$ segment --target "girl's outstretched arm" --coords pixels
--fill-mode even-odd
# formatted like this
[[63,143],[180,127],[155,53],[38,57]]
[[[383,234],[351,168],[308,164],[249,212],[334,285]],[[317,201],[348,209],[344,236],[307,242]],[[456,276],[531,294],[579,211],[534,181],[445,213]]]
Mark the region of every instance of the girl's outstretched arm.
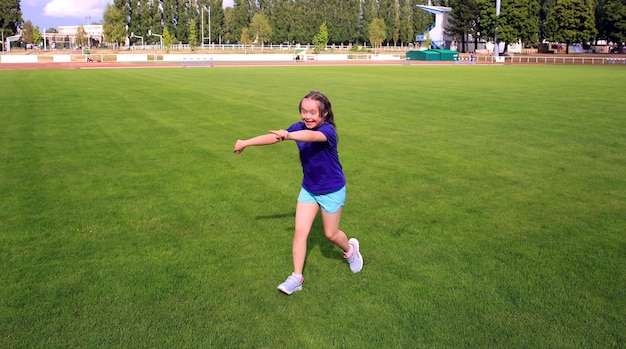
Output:
[[268,145],[276,143],[282,140],[274,134],[270,133],[245,140],[237,140],[234,147],[234,152],[237,154],[241,153],[246,147],[251,146],[257,146]]
[[291,132],[287,132],[286,130],[269,130],[270,133],[275,135],[279,140],[291,140],[303,142],[323,142],[327,141],[327,137],[323,133],[319,131],[307,130],[303,130]]

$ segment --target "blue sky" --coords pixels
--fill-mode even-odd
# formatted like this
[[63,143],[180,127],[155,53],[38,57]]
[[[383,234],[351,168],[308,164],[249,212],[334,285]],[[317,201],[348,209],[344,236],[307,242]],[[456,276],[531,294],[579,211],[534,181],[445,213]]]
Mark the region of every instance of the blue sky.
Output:
[[[112,4],[114,0],[21,0],[20,4],[24,21],[30,20],[34,26],[39,26],[41,32],[48,28],[56,28],[60,26],[88,24],[102,20],[102,15],[107,4]],[[233,0],[223,0],[224,6],[232,6]]]

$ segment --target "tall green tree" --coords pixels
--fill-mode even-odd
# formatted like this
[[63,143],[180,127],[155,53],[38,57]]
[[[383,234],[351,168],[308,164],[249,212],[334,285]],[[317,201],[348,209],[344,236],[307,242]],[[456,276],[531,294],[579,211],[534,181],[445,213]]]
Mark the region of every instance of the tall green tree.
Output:
[[551,16],[547,21],[546,25],[548,29],[548,40],[555,42],[562,42],[566,43],[566,53],[569,53],[569,46],[574,43],[585,43],[594,40],[597,31],[595,27],[594,15],[590,7],[581,0],[557,0],[557,3]]
[[542,41],[547,38],[547,34],[546,21],[551,15],[556,4],[556,0],[540,0],[539,23],[539,31],[538,35],[539,37],[539,41]]
[[233,18],[233,8],[229,7],[224,10],[224,23],[222,27],[222,31],[223,35],[222,41],[225,43],[233,43],[237,42],[239,38],[235,34],[235,28]]
[[192,51],[195,51],[197,47],[198,43],[198,34],[196,26],[195,19],[192,18],[190,21],[189,30],[188,44]]
[[[474,38],[476,37],[476,33],[477,19],[479,15],[478,6],[478,2],[475,0],[452,0],[448,27],[446,29],[446,33],[455,37],[456,41],[461,43],[460,52],[467,52],[467,43],[470,36]],[[476,50],[476,41],[474,41],[474,50]]]
[[261,43],[262,48],[265,42],[269,42],[272,34],[272,29],[268,21],[266,16],[262,13],[256,13],[253,17],[251,21],[250,27],[249,29],[253,37],[257,42]]
[[176,38],[171,34],[167,26],[165,26],[162,37],[163,41],[163,45],[165,46],[166,50],[166,52],[169,52]]
[[[172,40],[172,44],[175,42],[176,26],[178,18],[177,5],[178,5],[177,0],[162,0],[161,3],[162,12],[163,20],[163,33],[165,33],[166,28]],[[167,44],[166,46],[171,48],[171,44],[168,46]],[[165,41],[165,37],[163,37],[164,43]]]
[[481,0],[478,5],[479,14],[476,31],[480,34],[481,39],[492,41],[497,30],[497,41],[505,43],[505,51],[509,43],[517,42],[521,40],[523,43],[534,44],[538,43],[538,37],[539,23],[538,19],[540,7],[538,0],[502,0],[500,16],[496,16],[495,2]]
[[83,25],[80,25],[77,29],[75,38],[76,42],[76,45],[82,48],[83,48],[87,46],[87,42],[88,40],[86,31]]
[[126,22],[120,10],[116,6],[109,4],[106,8],[103,14],[103,34],[106,42],[117,45],[121,42],[127,37],[126,26]]
[[[21,9],[19,0],[0,0],[0,30],[2,34],[5,38],[11,36],[16,35],[21,24],[23,22]],[[6,49],[3,41],[2,46],[2,50]]]
[[620,50],[623,46],[623,44],[626,40],[626,0],[606,0],[601,6],[598,12],[600,17],[601,29],[604,38],[610,41],[617,43]]
[[253,15],[256,11],[256,3],[249,0],[234,0],[233,12],[234,34],[237,37],[241,38],[243,28],[248,28],[250,24],[250,21]]
[[400,0],[400,10],[399,14],[400,26],[400,41],[404,43],[412,43],[415,39],[415,29],[412,22],[413,12],[413,6],[410,0]]
[[363,0],[362,5],[362,20],[361,24],[362,28],[361,39],[365,44],[369,40],[371,44],[370,38],[371,34],[370,28],[375,19],[379,17],[379,13],[378,2],[375,0]]
[[249,35],[249,31],[248,27],[244,27],[241,31],[241,35],[239,41],[240,44],[245,45],[250,45],[252,42]]
[[144,43],[147,38],[147,33],[151,26],[151,22],[150,1],[139,1],[136,12],[136,18],[133,19],[133,26],[132,32],[136,35],[144,37]]
[[185,41],[189,38],[190,23],[190,19],[193,18],[191,11],[191,3],[187,0],[176,0],[176,19],[175,24],[176,32],[175,36],[181,41]]
[[372,44],[372,48],[380,47],[384,41],[386,37],[386,32],[385,34],[386,26],[384,20],[381,18],[375,18],[370,25],[369,30],[369,40]]
[[23,23],[22,28],[22,34],[21,41],[24,43],[29,44],[33,44],[34,42],[34,27],[31,21],[29,20],[28,20]]
[[[143,1],[141,5],[145,5],[145,10],[148,14],[144,14],[142,17],[146,26],[145,30],[146,30],[145,34],[149,31],[151,31],[158,34],[162,33],[162,13],[159,7],[158,1]],[[153,36],[146,37],[146,42],[153,44],[160,44],[160,38]]]
[[268,20],[273,29],[271,41],[274,43],[291,43],[293,40],[293,35],[291,32],[291,25],[295,22],[292,14],[293,10],[292,11],[293,4],[288,0],[275,0],[270,8],[266,10]]
[[328,42],[328,31],[326,23],[325,22],[320,25],[319,31],[315,36],[313,39],[314,49],[315,53],[319,53],[325,49]]
[[385,37],[383,42],[392,42],[395,34],[399,37],[399,33],[396,30],[396,20],[398,15],[399,9],[396,3],[396,0],[378,0],[379,8],[379,17],[384,21],[385,25]]
[[39,26],[35,26],[33,33],[33,42],[34,44],[38,44],[43,42],[43,36],[40,30]]

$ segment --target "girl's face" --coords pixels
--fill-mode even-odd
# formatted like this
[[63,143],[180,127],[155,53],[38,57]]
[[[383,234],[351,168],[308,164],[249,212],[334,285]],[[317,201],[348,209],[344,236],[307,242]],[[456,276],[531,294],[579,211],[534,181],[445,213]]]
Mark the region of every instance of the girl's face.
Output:
[[303,121],[308,129],[313,129],[322,125],[325,120],[325,115],[320,114],[320,102],[314,99],[307,98],[302,100],[300,109],[301,117]]

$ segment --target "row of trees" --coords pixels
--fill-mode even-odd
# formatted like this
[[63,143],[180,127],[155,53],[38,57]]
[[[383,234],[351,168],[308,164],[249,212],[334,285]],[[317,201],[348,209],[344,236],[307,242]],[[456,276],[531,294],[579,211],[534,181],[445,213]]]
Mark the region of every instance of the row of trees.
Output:
[[[122,42],[132,33],[142,37],[151,31],[175,43],[180,42],[195,44],[205,39],[203,43],[299,43],[303,44],[320,43],[322,38],[333,44],[380,44],[403,45],[413,42],[416,34],[423,34],[433,22],[432,15],[416,7],[428,0],[234,0],[234,6],[224,9],[222,0],[114,0],[113,5],[108,5],[103,17],[104,34],[109,42]],[[614,42],[621,46],[626,39],[626,0],[502,0],[501,13],[496,17],[496,0],[433,0],[434,4],[452,8],[448,33],[456,38],[462,51],[471,50],[467,42],[478,40],[493,41],[496,31],[498,40],[508,43],[520,41],[527,45],[535,45],[543,40],[570,43],[584,43],[602,39]],[[0,0],[0,28],[8,35],[14,34],[22,19],[18,0]],[[155,36],[146,38],[146,43],[159,43],[160,39]]]
[[492,1],[470,0],[450,0],[451,11],[451,24],[448,31],[454,34],[461,43],[464,51],[466,41],[470,37],[488,40],[494,37],[496,27],[498,40],[508,43],[520,41],[530,46],[545,40],[555,42],[566,43],[568,48],[570,43],[592,43],[600,39],[616,43],[621,47],[626,39],[626,0],[502,0],[500,15],[496,17]]
[[[223,8],[222,0],[156,0],[150,1],[128,0],[116,0],[107,10],[110,14],[105,14],[104,25],[111,29],[117,25],[106,18],[123,18],[123,27],[128,27],[128,33],[166,32],[178,41],[188,42],[193,29],[198,36],[194,38],[200,42],[205,37],[205,43],[239,43],[256,42],[260,44],[267,43],[296,43],[309,44],[319,37],[323,23],[327,28],[328,43],[358,44],[370,41],[374,30],[374,39],[394,44],[414,42],[415,34],[421,34],[432,22],[431,15],[414,7],[424,1],[412,0],[402,0],[402,16],[395,10],[400,4],[395,0],[261,0],[256,1],[242,0],[235,0],[233,7]],[[383,26],[376,19],[383,19]],[[377,28],[372,28],[372,24],[376,24]]]
[[[432,15],[417,8],[427,0],[235,0],[232,8],[223,9],[222,0],[115,0],[111,7],[120,11],[124,27],[128,26],[128,32],[145,33],[149,30],[167,32],[176,40],[190,42],[193,35],[196,40],[206,37],[206,42],[215,43],[309,43],[318,39],[322,25],[326,27],[328,44],[360,44],[365,42],[397,45],[412,43],[416,34],[423,34],[433,22]],[[520,41],[527,45],[535,45],[545,40],[554,42],[575,43],[586,43],[602,39],[616,43],[621,46],[626,39],[626,0],[502,0],[500,15],[496,16],[496,0],[432,0],[437,5],[451,7],[450,22],[447,32],[461,43],[461,51],[469,50],[465,43],[472,40],[493,41],[497,31],[497,40],[509,43]]]

